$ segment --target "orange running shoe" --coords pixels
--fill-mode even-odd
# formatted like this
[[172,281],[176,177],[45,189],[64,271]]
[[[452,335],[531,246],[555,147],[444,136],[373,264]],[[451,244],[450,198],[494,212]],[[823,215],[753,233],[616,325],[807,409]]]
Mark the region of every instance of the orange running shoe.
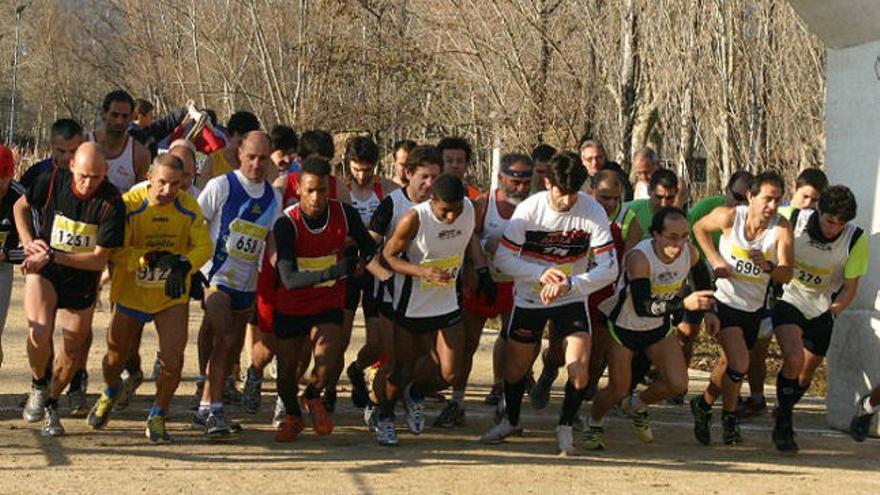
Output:
[[328,414],[324,402],[320,397],[315,399],[304,399],[303,402],[306,409],[311,415],[314,432],[319,435],[327,435],[333,432],[334,425],[332,420]]
[[282,421],[274,437],[276,442],[293,442],[298,434],[304,429],[305,425],[301,417],[291,415],[287,415]]

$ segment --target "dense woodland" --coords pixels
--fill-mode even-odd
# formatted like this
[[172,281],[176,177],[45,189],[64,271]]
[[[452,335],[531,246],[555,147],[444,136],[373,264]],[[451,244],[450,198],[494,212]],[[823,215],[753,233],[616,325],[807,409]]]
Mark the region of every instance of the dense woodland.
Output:
[[7,135],[15,26],[15,6],[23,4],[19,58],[17,141],[44,149],[47,127],[56,118],[72,115],[92,127],[105,91],[119,86],[155,103],[160,113],[174,108],[191,96],[200,106],[214,108],[223,120],[237,108],[258,113],[265,126],[287,122],[299,130],[321,127],[337,133],[368,133],[385,147],[400,137],[429,141],[447,134],[460,134],[472,140],[480,151],[474,173],[476,181],[488,181],[489,149],[528,150],[539,142],[572,149],[584,135],[603,140],[611,157],[627,165],[632,152],[646,144],[656,148],[668,163],[714,191],[735,168],[778,168],[790,175],[807,166],[824,166],[824,49],[784,0],[225,0],[216,1],[176,0],[0,0],[0,131]]

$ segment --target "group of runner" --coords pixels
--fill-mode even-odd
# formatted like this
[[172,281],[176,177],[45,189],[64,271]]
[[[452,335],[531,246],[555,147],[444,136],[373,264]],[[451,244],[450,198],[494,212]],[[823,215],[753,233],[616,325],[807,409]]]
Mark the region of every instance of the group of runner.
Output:
[[[806,170],[798,177],[790,204],[783,207],[786,185],[777,172],[733,173],[722,195],[703,199],[686,212],[687,186],[647,148],[636,152],[638,180],[635,188],[597,141],[585,140],[577,154],[540,145],[530,155],[513,153],[501,157],[496,186],[483,193],[466,181],[474,152],[466,140],[449,136],[430,146],[402,140],[394,145],[391,178],[379,175],[380,150],[371,138],[358,136],[346,141],[341,172],[331,165],[335,152],[332,135],[316,129],[298,135],[285,125],[264,133],[256,115],[236,111],[223,128],[189,105],[165,119],[152,119],[152,106],[118,89],[104,98],[101,131],[87,135],[75,120],[61,119],[51,129],[52,157],[31,167],[16,183],[11,153],[0,147],[0,246],[0,310],[5,320],[15,264],[25,273],[24,304],[29,327],[27,353],[33,379],[23,415],[28,422],[44,421],[44,436],[63,435],[58,402],[68,386],[72,412],[86,415],[91,429],[106,428],[114,411],[125,407],[143,380],[139,350],[144,324],[154,322],[159,338],[155,367],[156,393],[144,433],[154,443],[170,441],[165,419],[181,379],[191,297],[205,310],[198,336],[199,372],[192,425],[211,439],[234,438],[243,427],[227,416],[223,403],[238,399],[249,414],[260,410],[264,370],[277,359],[276,442],[291,442],[309,425],[320,436],[333,432],[339,378],[345,370],[355,403],[380,446],[398,444],[396,414],[402,405],[407,430],[417,435],[425,428],[424,400],[449,387],[453,393],[432,425],[449,429],[465,423],[465,390],[486,320],[499,317],[502,329],[493,349],[494,386],[485,401],[497,406],[496,423],[480,439],[493,444],[522,431],[521,408],[527,390],[533,408],[545,408],[560,367],[567,369],[557,429],[558,451],[573,455],[581,403],[592,400],[581,449],[605,449],[604,417],[617,405],[643,442],[654,441],[647,406],[666,400],[681,402],[688,388],[688,365],[702,327],[720,344],[721,354],[705,392],[690,400],[696,440],[710,444],[713,403],[721,398],[722,441],[729,445],[743,443],[738,421],[762,408],[767,343],[774,334],[783,353],[772,438],[779,451],[797,451],[792,414],[828,349],[834,320],[855,298],[860,277],[867,273],[868,238],[854,223],[857,201],[846,186],[830,186],[820,170]],[[87,362],[96,303],[103,283],[109,283],[112,314],[102,366],[103,390],[90,409],[86,404]],[[860,399],[852,436],[864,440],[880,399],[878,392]],[[366,323],[365,343],[348,367],[343,363],[359,305]],[[251,358],[240,397],[233,384],[244,346]],[[752,397],[740,399],[740,387],[748,376]],[[531,371],[539,354],[542,368],[536,381]],[[56,325],[63,335],[57,348],[52,344]],[[607,368],[608,383],[599,390],[599,380]],[[197,153],[208,155],[199,169]]]

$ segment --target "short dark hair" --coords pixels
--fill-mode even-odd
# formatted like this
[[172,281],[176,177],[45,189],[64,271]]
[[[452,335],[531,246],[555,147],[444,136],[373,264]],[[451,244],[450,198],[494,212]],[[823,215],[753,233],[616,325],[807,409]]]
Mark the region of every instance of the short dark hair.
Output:
[[301,174],[311,174],[322,178],[325,177],[329,177],[331,173],[331,167],[328,160],[320,156],[313,155],[305,159],[302,164]]
[[351,161],[355,161],[373,164],[378,164],[379,158],[379,150],[377,145],[371,138],[364,136],[356,136],[349,139],[346,144],[343,161],[346,166],[350,165]]
[[667,207],[663,207],[653,215],[650,228],[650,232],[653,234],[660,234],[664,231],[665,225],[665,221],[669,218],[674,218],[679,217],[687,221],[687,214],[682,209],[672,206]]
[[277,151],[296,150],[298,143],[298,139],[296,133],[293,128],[285,125],[274,125],[270,132],[270,136],[273,151]]
[[227,122],[226,129],[229,134],[237,134],[242,137],[249,132],[259,130],[260,128],[260,123],[256,115],[248,111],[237,111],[231,115]]
[[547,162],[557,153],[557,149],[552,146],[545,144],[540,144],[533,149],[531,153],[531,157],[534,162]]
[[134,106],[134,114],[140,115],[144,115],[154,110],[154,105],[150,101],[143,99],[136,99]]
[[652,173],[649,185],[649,191],[654,191],[658,186],[662,186],[667,189],[678,189],[678,176],[672,169],[661,168]]
[[579,192],[587,178],[587,172],[585,167],[581,164],[580,159],[575,153],[564,151],[557,154],[550,158],[547,177],[551,184],[561,190],[563,193],[570,194]]
[[467,140],[461,137],[453,136],[455,137],[446,137],[440,140],[440,141],[437,145],[438,152],[442,155],[443,151],[448,150],[463,150],[465,153],[465,158],[468,163],[471,163],[472,151],[471,146]]
[[397,150],[403,149],[408,152],[412,152],[410,151],[418,145],[415,141],[408,139],[403,139],[395,142],[392,147],[392,155],[396,154]]
[[119,102],[128,103],[133,113],[135,104],[135,102],[131,95],[126,91],[121,89],[117,89],[106,94],[103,100],[102,107],[102,111],[106,113],[114,102]]
[[613,180],[621,189],[621,196],[624,196],[623,183],[620,175],[617,171],[610,169],[603,169],[596,172],[598,173],[590,178],[592,188],[595,189],[602,183],[608,180]]
[[795,181],[796,188],[800,188],[806,186],[810,186],[816,189],[821,195],[828,187],[829,183],[826,174],[821,170],[817,168],[807,168],[799,173]]
[[420,145],[415,147],[410,151],[405,164],[405,169],[412,174],[419,166],[434,165],[439,166],[442,171],[443,163],[439,150],[435,146],[427,145]]
[[820,197],[818,204],[818,210],[823,213],[833,216],[847,223],[856,217],[857,211],[857,205],[855,197],[848,187],[841,185],[834,185],[826,189]]
[[75,137],[83,135],[83,127],[76,121],[69,118],[62,118],[53,123],[50,130],[50,139],[59,136],[64,140],[69,140]]
[[335,154],[335,147],[332,136],[329,132],[322,130],[316,129],[314,130],[308,130],[302,133],[300,137],[297,149],[297,154],[304,159],[314,154],[331,160]]
[[734,185],[740,180],[744,180],[748,186],[754,178],[754,175],[750,172],[746,170],[736,170],[730,177],[727,183],[726,190],[731,191]]
[[759,194],[762,186],[765,184],[770,184],[780,189],[780,193],[784,195],[785,189],[784,180],[780,174],[774,171],[765,171],[755,176],[750,184],[750,193],[754,196]]
[[447,174],[442,174],[433,181],[432,187],[432,191],[435,197],[445,202],[452,203],[462,201],[465,196],[465,188],[461,179],[457,177]]
[[530,167],[530,168],[534,166],[533,160],[527,155],[520,153],[507,153],[501,157],[500,162],[500,169],[508,167],[516,163],[524,163]]

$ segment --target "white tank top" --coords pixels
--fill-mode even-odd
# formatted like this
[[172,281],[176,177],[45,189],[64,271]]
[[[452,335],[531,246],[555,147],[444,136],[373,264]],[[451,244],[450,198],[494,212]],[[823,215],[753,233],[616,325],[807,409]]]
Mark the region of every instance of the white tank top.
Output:
[[399,275],[395,277],[395,305],[397,312],[408,318],[424,318],[445,315],[459,310],[456,286],[456,282],[469,241],[473,233],[475,220],[473,204],[465,197],[463,213],[451,224],[447,224],[437,219],[432,210],[430,201],[426,201],[414,207],[420,222],[419,229],[405,253],[407,260],[414,264],[446,270],[454,275],[448,284],[438,285],[426,279]]
[[[388,196],[392,201],[393,205],[393,211],[387,232],[383,233],[387,240],[393,233],[403,214],[411,208],[414,204],[406,194],[404,188],[400,188],[391,192]],[[382,301],[386,303],[393,303],[392,295],[386,290],[382,293]],[[374,283],[374,288],[378,294],[379,284],[378,278]],[[396,287],[397,274],[394,274]]]
[[758,237],[750,241],[746,239],[745,233],[748,205],[736,206],[734,223],[728,235],[722,235],[719,244],[719,254],[734,272],[731,278],[717,279],[715,296],[717,300],[734,309],[750,312],[756,311],[764,306],[766,293],[771,276],[749,259],[749,251],[755,249],[764,253],[764,259],[777,263],[777,225],[780,217],[778,213]]
[[357,210],[361,219],[365,226],[368,226],[373,214],[383,199],[381,183],[374,183],[368,198],[363,200],[357,197],[353,190],[349,187],[351,203],[353,207]]
[[[111,182],[121,193],[125,193],[135,184],[137,180],[134,168],[134,139],[130,136],[126,134],[126,143],[121,153],[114,158],[107,158],[108,165],[107,180]],[[98,142],[94,133],[90,133],[87,138],[87,141]]]
[[[692,261],[691,256],[690,245],[686,244],[680,255],[670,263],[664,263],[656,254],[653,248],[653,239],[646,239],[639,242],[631,251],[641,251],[648,261],[650,272],[651,298],[669,300],[680,294],[681,289],[690,271]],[[611,316],[618,312],[613,324],[627,330],[638,331],[646,331],[653,330],[663,325],[667,318],[662,316],[658,317],[643,317],[638,315],[634,309],[631,290],[625,269],[622,268],[617,302]]]
[[811,319],[819,316],[830,308],[833,293],[843,284],[844,268],[849,258],[853,237],[860,229],[851,223],[847,224],[837,239],[829,243],[814,241],[806,229],[811,217],[816,214],[814,210],[803,210],[798,213],[794,229],[795,268],[792,280],[783,286],[782,300],[798,308],[806,318]]
[[481,246],[487,258],[491,272],[492,278],[497,282],[512,282],[513,278],[500,272],[495,266],[494,261],[494,254],[498,243],[502,237],[509,220],[502,217],[498,210],[496,198],[496,189],[489,190],[486,212],[483,223],[483,229],[480,235]]

